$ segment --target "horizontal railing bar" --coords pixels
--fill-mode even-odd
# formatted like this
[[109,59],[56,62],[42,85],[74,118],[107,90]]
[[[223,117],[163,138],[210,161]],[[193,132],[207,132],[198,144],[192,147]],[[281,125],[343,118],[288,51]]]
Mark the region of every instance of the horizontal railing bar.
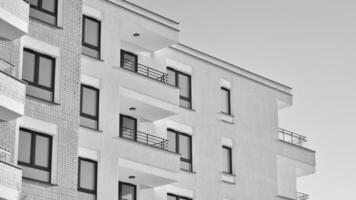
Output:
[[278,129],[279,135],[279,139],[280,139],[287,142],[301,146],[305,143],[307,142],[307,140],[305,136],[292,132],[285,129],[280,128]]

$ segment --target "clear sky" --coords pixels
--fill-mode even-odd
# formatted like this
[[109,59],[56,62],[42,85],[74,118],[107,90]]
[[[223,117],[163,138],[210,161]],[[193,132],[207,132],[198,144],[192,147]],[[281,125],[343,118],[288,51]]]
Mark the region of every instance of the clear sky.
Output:
[[181,43],[186,44],[195,48],[292,87],[294,96],[294,105],[279,112],[280,126],[307,136],[313,149],[317,151],[317,173],[307,177],[300,178],[298,190],[310,194],[312,200],[356,200],[356,194],[356,22],[356,0],[350,0],[179,0],[129,0],[135,3],[181,22]]

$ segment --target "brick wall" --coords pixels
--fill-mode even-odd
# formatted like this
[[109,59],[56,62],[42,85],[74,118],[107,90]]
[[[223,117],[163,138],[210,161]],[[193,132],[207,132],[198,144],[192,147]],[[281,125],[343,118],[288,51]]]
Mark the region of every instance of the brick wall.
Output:
[[[33,199],[40,200],[50,199],[57,200],[72,200],[76,199],[77,183],[77,159],[78,140],[79,110],[80,62],[81,54],[82,0],[58,0],[63,2],[63,13],[58,15],[62,18],[63,23],[63,27],[56,27],[42,23],[33,19],[29,19],[29,31],[28,36],[59,47],[61,52],[59,105],[49,103],[32,98],[26,96],[25,105],[25,116],[56,124],[58,128],[57,141],[58,152],[56,152],[57,156],[57,173],[52,175],[57,177],[57,182],[53,185],[38,183],[26,180],[22,180],[22,193],[20,199],[24,199],[29,200]],[[0,58],[15,65],[16,68],[21,64],[20,53],[22,52],[20,39],[13,41],[0,41]],[[17,122],[16,120],[6,123],[0,121],[0,146],[9,149],[12,155],[15,153],[16,135]],[[0,0],[0,4],[6,2],[11,2],[7,0]],[[16,163],[13,156],[11,162]],[[21,70],[17,69],[17,73]]]
[[25,2],[22,0],[0,0],[0,7],[6,10],[10,13],[17,17],[26,22],[29,20],[29,5]]
[[0,161],[0,185],[8,187],[15,190],[19,191],[21,190],[21,186],[22,170],[18,168],[6,163],[2,161]]

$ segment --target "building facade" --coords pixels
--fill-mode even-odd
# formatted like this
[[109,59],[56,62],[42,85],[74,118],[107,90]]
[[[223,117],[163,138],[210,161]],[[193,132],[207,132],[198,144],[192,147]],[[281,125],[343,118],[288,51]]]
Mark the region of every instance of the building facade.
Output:
[[297,192],[297,178],[315,173],[315,152],[305,146],[306,137],[278,127],[278,111],[292,104],[291,88],[258,75],[179,43],[179,23],[127,1],[119,0],[0,0],[0,199],[50,199],[107,200],[111,199],[140,200],[199,200],[212,199],[231,200],[240,199],[257,200],[308,199],[307,195]]

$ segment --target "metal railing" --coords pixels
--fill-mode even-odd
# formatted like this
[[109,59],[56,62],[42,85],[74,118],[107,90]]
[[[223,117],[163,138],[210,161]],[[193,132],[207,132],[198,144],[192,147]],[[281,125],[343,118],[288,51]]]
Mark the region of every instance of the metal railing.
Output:
[[295,145],[302,146],[307,142],[307,140],[305,136],[289,131],[281,128],[280,127],[278,131],[279,133],[279,139],[283,140],[284,141]]
[[152,135],[142,132],[128,128],[122,127],[120,129],[120,138],[121,138],[134,141],[138,143],[148,145],[155,148],[161,149],[166,151],[170,151],[168,149],[168,140],[163,138],[162,138]]
[[159,81],[166,84],[168,83],[168,74],[155,69],[149,67],[138,63],[127,59],[124,59],[122,63],[121,69],[122,68],[131,71],[146,77]]
[[5,163],[10,163],[10,160],[11,154],[9,150],[4,148],[0,147],[0,161],[7,162]]
[[14,65],[8,61],[7,61],[4,59],[0,58],[0,70],[11,76],[15,77],[15,65]]
[[309,195],[303,193],[297,192],[297,200],[307,200],[309,197]]

